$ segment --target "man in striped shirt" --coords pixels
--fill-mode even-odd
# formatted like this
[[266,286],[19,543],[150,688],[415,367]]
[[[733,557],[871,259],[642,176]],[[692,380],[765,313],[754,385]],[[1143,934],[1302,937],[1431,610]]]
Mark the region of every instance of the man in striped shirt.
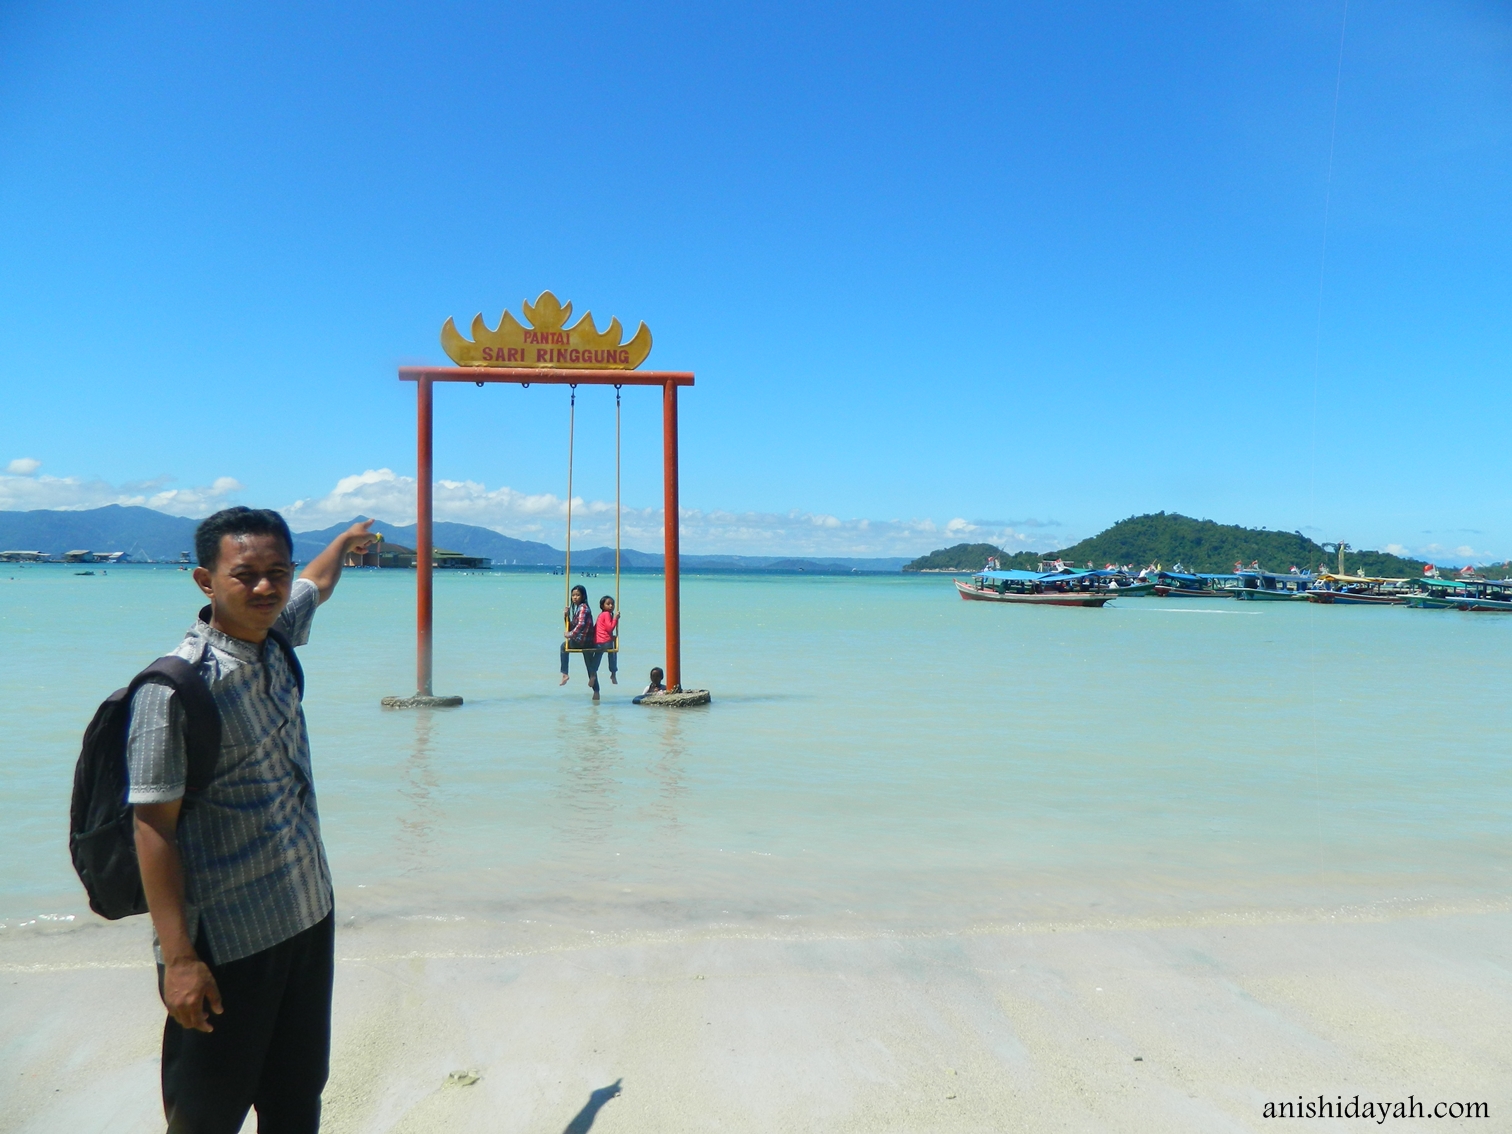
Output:
[[168,686],[144,684],[133,698],[126,753],[138,857],[154,928],[161,997],[168,1011],[162,1045],[162,1089],[170,1134],[236,1134],[253,1106],[262,1134],[312,1134],[319,1126],[320,1096],[327,1078],[334,935],[332,888],[319,827],[307,735],[294,659],[269,634],[276,629],[292,646],[306,643],[316,607],[332,595],[346,553],[367,545],[371,521],[352,526],[294,578],[292,536],[278,513],[238,507],[215,513],[197,528],[195,581],[210,601],[174,653],[195,665],[209,687],[221,720],[221,745],[209,783],[186,802],[187,755],[184,711]]

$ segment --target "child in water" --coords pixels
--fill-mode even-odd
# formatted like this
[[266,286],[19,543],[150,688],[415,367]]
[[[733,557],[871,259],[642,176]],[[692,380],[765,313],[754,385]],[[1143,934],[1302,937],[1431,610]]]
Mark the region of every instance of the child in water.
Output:
[[617,684],[617,650],[615,649],[619,616],[615,608],[615,601],[611,596],[605,595],[599,601],[600,612],[595,623],[595,643],[599,650],[607,654],[611,683]]
[[659,667],[653,667],[650,671],[650,681],[643,692],[632,699],[632,703],[640,705],[647,696],[666,693],[667,689],[664,683],[664,671]]

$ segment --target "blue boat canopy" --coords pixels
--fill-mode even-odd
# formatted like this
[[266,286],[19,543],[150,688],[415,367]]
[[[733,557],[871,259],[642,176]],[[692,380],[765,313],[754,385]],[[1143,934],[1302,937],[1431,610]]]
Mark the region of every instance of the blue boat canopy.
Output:
[[1195,574],[1179,573],[1161,570],[1156,573],[1156,577],[1160,579],[1170,579],[1192,584],[1200,584],[1204,576],[1200,576]]
[[1112,573],[1094,571],[1054,572],[1043,573],[1020,570],[974,571],[973,578],[1003,581],[1032,581],[1043,582],[1070,581]]

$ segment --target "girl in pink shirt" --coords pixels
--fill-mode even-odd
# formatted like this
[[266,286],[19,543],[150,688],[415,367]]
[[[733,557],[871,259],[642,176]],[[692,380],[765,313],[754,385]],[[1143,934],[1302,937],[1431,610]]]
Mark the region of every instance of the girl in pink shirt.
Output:
[[601,598],[599,604],[600,610],[595,625],[595,643],[600,650],[607,653],[609,672],[611,683],[617,684],[617,650],[615,649],[619,616],[615,608],[615,600],[607,595]]

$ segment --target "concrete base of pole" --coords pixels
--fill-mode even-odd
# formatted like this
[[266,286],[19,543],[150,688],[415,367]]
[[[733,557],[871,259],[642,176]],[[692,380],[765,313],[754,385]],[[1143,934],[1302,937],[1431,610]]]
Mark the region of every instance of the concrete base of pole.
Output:
[[460,707],[464,699],[460,696],[439,696],[418,694],[402,697],[384,697],[381,701],[382,708],[393,709],[443,708]]
[[681,690],[675,692],[644,694],[634,698],[633,703],[643,706],[677,708],[711,704],[711,693],[707,690]]

